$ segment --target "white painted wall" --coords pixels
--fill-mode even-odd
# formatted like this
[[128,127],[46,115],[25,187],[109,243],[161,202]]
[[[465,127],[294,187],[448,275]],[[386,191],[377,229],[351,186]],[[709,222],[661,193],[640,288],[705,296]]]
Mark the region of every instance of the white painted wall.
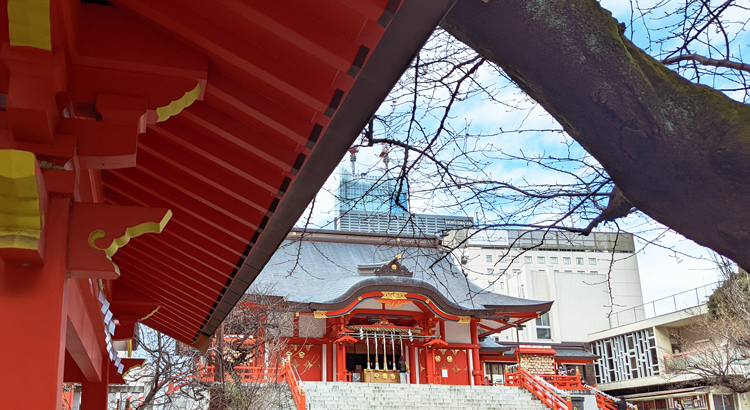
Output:
[[325,319],[316,319],[311,315],[301,315],[299,318],[299,333],[300,337],[307,338],[320,338],[324,336],[326,323]]
[[451,343],[471,343],[471,337],[469,324],[465,323],[449,322],[445,322],[446,338],[446,342]]
[[[550,322],[553,342],[572,341],[586,341],[589,334],[609,329],[608,314],[643,304],[636,254],[631,253],[611,252],[545,250],[531,250],[521,253],[516,249],[500,248],[490,249],[472,245],[461,250],[468,258],[468,263],[462,266],[468,278],[477,285],[490,291],[511,296],[539,300],[551,300],[555,302],[550,313]],[[522,334],[522,341],[537,341],[534,321],[530,321]],[[499,336],[501,340],[515,340],[515,332],[505,332]],[[610,300],[607,279],[611,287],[612,300]]]

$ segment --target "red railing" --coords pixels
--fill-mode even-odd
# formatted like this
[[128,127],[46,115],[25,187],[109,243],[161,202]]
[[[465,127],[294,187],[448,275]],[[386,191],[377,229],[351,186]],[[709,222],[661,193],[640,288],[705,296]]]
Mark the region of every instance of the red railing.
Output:
[[[595,392],[596,398],[597,407],[602,410],[617,410],[617,405],[614,398],[600,391],[594,387],[590,386],[584,386],[589,390]],[[627,402],[628,409],[633,410],[637,410],[638,407]]]
[[510,386],[524,387],[538,398],[552,410],[573,410],[572,403],[568,394],[564,400],[559,394],[553,390],[553,386],[542,379],[538,379],[524,370],[520,369],[515,373],[505,373],[505,385]]
[[540,377],[557,388],[564,390],[586,390],[579,374],[571,376],[563,375],[537,375],[537,377]]
[[293,398],[297,407],[297,410],[306,410],[306,398],[305,394],[304,389],[300,382],[301,381],[296,371],[291,363],[287,363],[284,368],[285,372],[286,380],[291,390]]
[[[233,366],[235,376],[239,376],[241,383],[272,382],[278,383],[287,382],[291,390],[294,401],[298,410],[305,410],[306,406],[306,396],[298,374],[290,362],[280,368],[276,367]],[[206,366],[199,366],[198,373],[201,382],[215,382],[215,366],[211,365]],[[230,381],[232,378],[230,374],[224,374],[224,380]]]

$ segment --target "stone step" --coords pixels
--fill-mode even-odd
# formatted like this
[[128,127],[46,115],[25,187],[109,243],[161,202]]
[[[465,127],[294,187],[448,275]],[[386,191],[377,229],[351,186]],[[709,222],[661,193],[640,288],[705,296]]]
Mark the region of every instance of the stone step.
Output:
[[548,410],[548,408],[528,392],[515,387],[499,386],[475,386],[417,385],[393,384],[322,382],[304,382],[310,410],[327,410],[334,409],[357,410],[390,408],[395,409],[407,408],[411,410],[437,410],[448,409],[477,410],[495,409],[510,410]]

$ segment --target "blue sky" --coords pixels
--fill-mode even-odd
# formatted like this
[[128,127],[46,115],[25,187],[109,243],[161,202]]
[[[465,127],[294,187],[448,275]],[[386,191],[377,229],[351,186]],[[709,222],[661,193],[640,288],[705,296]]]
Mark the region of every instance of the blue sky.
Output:
[[[562,155],[570,151],[577,155],[584,151],[563,133],[553,131],[562,129],[554,119],[492,68],[484,66],[478,71],[477,82],[493,90],[499,104],[477,96],[455,104],[448,125],[453,131],[474,134],[491,135],[480,141],[485,149],[534,155]],[[636,232],[642,239],[636,239],[640,249],[637,255],[641,277],[641,284],[645,302],[717,281],[717,275],[707,250],[639,214],[635,214],[618,222],[624,231]],[[568,183],[569,176],[531,165],[523,161],[509,161],[480,157],[476,160],[483,161],[482,171],[494,178],[517,183]],[[601,0],[602,5],[611,11],[616,18],[629,24],[626,33],[642,49],[652,44],[652,54],[657,43],[650,43],[645,25],[653,29],[674,23],[669,17],[664,17],[668,8],[661,8],[631,25],[631,4],[638,4],[643,8],[651,7],[656,1]],[[338,173],[333,174],[317,197],[310,225],[316,228],[332,229],[335,201],[333,194],[338,183]],[[411,203],[412,211],[418,213],[460,214],[477,217],[476,206],[441,208],[445,201],[439,195],[419,197],[417,182]],[[381,147],[364,148],[357,154],[357,172],[382,173]],[[748,35],[740,25],[733,25],[737,40],[730,52],[736,57],[746,51]],[[404,124],[394,120],[390,128],[376,123],[376,131],[382,136],[397,137],[405,132]],[[436,128],[439,120],[434,113],[423,111],[419,115],[428,133]],[[402,100],[397,99],[383,104],[378,114],[383,116],[403,109]],[[443,89],[430,96],[440,100],[448,95]],[[392,163],[403,157],[395,148],[391,155]],[[449,158],[453,151],[447,149],[438,156],[443,159]],[[504,210],[513,209],[514,203],[501,203]],[[424,185],[431,186],[430,178],[418,178]],[[728,92],[731,97],[742,100],[743,94]],[[342,161],[342,166],[350,167],[348,154]],[[740,21],[748,16],[737,14],[731,18]],[[657,30],[652,32],[652,39],[665,32]],[[664,49],[675,44],[667,42],[659,46]],[[715,54],[715,50],[697,50],[702,52]],[[707,32],[705,36],[717,36],[716,32]],[[722,83],[712,83],[713,86],[722,87]],[[297,224],[304,225],[306,217]],[[493,217],[491,211],[486,218]]]

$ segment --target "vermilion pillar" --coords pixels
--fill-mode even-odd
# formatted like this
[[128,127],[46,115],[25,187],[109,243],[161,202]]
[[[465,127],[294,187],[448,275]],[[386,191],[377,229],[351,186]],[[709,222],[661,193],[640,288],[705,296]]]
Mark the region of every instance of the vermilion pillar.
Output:
[[426,361],[425,365],[426,371],[426,384],[434,384],[435,380],[435,365],[434,350],[431,346],[425,348],[426,355]]
[[110,362],[104,361],[103,380],[100,382],[88,382],[84,380],[81,387],[82,387],[81,403],[80,410],[103,410],[108,408],[108,366],[110,366]]
[[472,353],[474,385],[478,386],[482,385],[484,377],[483,367],[481,366],[479,354],[479,344],[478,337],[477,320],[472,320],[470,324],[471,336],[471,342],[475,347],[471,348]]
[[65,269],[69,200],[56,198],[50,200],[45,218],[45,263],[41,265],[32,265],[22,262],[0,264],[0,322],[5,333],[0,339],[1,364],[0,383],[3,387],[2,407],[10,409],[60,409],[62,405],[62,392],[67,315],[66,302],[67,282]]

